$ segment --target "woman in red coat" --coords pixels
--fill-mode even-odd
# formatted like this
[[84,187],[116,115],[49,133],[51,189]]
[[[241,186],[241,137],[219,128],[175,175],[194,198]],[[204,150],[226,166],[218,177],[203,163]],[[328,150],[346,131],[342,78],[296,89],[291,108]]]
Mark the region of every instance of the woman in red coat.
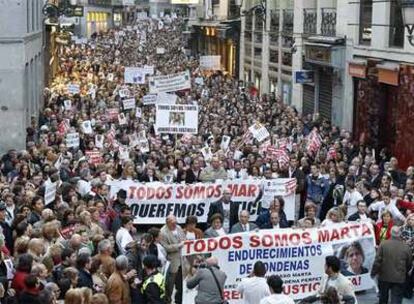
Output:
[[16,292],[17,296],[27,288],[25,281],[26,278],[31,272],[33,261],[33,257],[29,254],[23,254],[18,258],[18,263],[16,268],[16,272],[13,278],[11,286]]
[[385,210],[381,215],[381,221],[379,222],[375,225],[376,241],[377,245],[379,245],[383,240],[387,240],[390,239],[391,235],[391,227],[392,229],[394,222],[393,224],[392,214],[387,210]]

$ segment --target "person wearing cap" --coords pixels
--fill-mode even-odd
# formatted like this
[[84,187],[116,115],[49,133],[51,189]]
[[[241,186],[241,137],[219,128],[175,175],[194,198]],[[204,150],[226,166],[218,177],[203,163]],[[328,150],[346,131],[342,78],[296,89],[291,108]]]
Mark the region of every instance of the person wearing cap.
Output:
[[13,244],[14,246],[13,239],[13,231],[11,226],[7,223],[6,218],[7,207],[5,203],[4,202],[0,202],[0,225],[4,236],[5,244],[7,248],[10,252],[13,252]]
[[151,304],[162,304],[166,303],[164,299],[165,295],[165,277],[156,269],[159,265],[159,259],[154,255],[150,254],[145,256],[143,260],[143,264],[145,273],[145,278],[141,287],[141,291],[144,297],[145,301],[144,303]]
[[283,280],[277,275],[272,275],[267,278],[267,284],[268,284],[271,295],[268,296],[264,298],[260,301],[260,304],[294,304],[294,300],[290,298],[290,297],[283,294],[282,295],[283,289]]

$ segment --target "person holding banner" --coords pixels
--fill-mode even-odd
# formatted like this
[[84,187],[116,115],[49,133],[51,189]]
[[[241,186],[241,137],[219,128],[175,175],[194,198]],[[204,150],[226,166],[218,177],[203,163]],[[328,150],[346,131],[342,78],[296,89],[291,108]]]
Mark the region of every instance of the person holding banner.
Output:
[[167,304],[171,303],[171,297],[175,286],[176,290],[175,297],[175,304],[182,304],[182,276],[181,253],[181,249],[183,248],[185,239],[186,239],[185,234],[181,227],[177,223],[177,218],[173,215],[169,215],[166,219],[166,224],[161,228],[160,235],[160,242],[167,252],[167,259],[170,263],[169,267],[167,271],[165,289],[165,300]]

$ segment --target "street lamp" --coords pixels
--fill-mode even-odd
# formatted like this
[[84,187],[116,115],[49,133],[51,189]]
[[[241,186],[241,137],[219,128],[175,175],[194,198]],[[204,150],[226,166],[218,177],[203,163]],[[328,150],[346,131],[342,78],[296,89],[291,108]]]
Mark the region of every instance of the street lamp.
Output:
[[414,0],[399,0],[402,12],[403,24],[404,24],[408,31],[408,35],[407,37],[410,44],[410,45],[414,46]]

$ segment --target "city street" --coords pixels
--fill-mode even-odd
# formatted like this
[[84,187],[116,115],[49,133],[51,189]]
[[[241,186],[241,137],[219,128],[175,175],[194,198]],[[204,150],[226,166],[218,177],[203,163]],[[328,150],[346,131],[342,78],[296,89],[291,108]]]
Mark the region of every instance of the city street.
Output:
[[400,288],[414,288],[414,0],[0,0],[0,303],[41,304],[200,304],[209,303],[248,304],[293,304],[300,299],[321,299],[326,304],[348,303],[377,304],[379,300],[372,277],[379,282],[383,298],[389,285],[394,290],[393,304],[414,304],[414,300],[397,300]]

